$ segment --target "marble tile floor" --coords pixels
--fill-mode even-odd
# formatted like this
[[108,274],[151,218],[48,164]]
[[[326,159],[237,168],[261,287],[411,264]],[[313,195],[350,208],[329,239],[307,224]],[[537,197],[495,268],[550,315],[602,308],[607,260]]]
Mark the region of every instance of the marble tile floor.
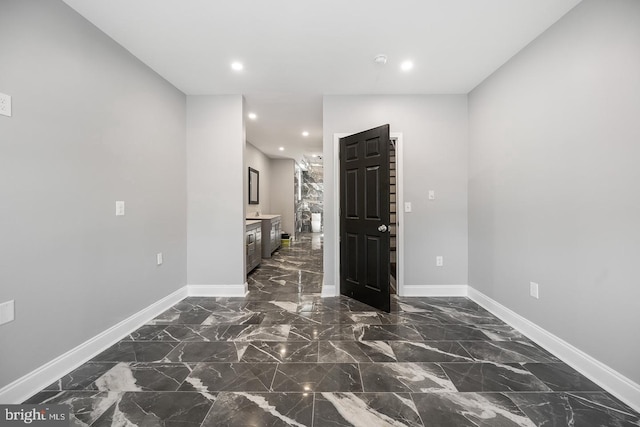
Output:
[[392,313],[382,313],[349,298],[320,298],[322,279],[322,249],[318,234],[306,234],[267,260],[248,277],[250,293],[247,298],[187,298],[91,360],[30,398],[26,403],[63,403],[69,405],[74,426],[165,426],[169,427],[250,426],[577,426],[640,426],[640,415],[552,355],[467,298],[393,298]]

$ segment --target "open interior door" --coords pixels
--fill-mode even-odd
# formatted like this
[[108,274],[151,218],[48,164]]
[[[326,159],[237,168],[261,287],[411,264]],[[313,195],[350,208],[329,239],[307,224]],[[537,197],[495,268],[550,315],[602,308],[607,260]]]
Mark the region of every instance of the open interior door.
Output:
[[383,311],[390,312],[390,289],[389,280],[390,246],[389,228],[390,214],[390,200],[389,125],[385,125],[340,139],[340,293]]

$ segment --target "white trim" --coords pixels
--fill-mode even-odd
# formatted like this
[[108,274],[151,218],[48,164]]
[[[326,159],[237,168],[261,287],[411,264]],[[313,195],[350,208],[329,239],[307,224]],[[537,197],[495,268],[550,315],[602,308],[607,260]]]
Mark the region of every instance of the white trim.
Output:
[[235,285],[205,284],[193,284],[187,285],[188,293],[189,296],[211,297],[245,297],[248,293],[248,285],[246,281],[244,284]]
[[519,331],[609,392],[636,410],[640,412],[640,385],[626,377],[565,341],[480,292],[469,286],[468,291],[468,297]]
[[0,402],[17,404],[22,402],[33,395],[83,364],[119,341],[124,337],[145,324],[179,302],[187,296],[187,287],[182,287],[174,292],[97,335],[11,383],[0,389]]
[[404,294],[399,296],[408,297],[443,297],[448,296],[467,297],[467,284],[458,284],[456,285],[408,285],[404,287]]
[[340,288],[340,196],[340,171],[339,148],[339,139],[354,134],[352,133],[334,133],[333,138],[333,154],[334,176],[334,208],[332,213],[334,218],[334,242],[334,283],[333,287],[334,291],[334,296],[339,296]]
[[396,158],[396,258],[397,262],[396,279],[397,292],[399,296],[406,296],[406,292],[404,280],[404,208],[404,199],[403,194],[404,186],[403,177],[404,173],[403,150],[403,134],[400,132],[390,132],[390,138],[396,140],[395,152]]
[[321,289],[321,298],[332,297],[336,296],[336,292],[335,285],[327,285],[325,279],[326,275],[323,275],[323,279]]
[[[396,139],[396,201],[397,229],[396,233],[397,245],[397,291],[400,296],[407,296],[404,283],[404,212],[402,208],[403,196],[403,154],[402,150],[403,142],[403,132],[390,132],[390,138]],[[333,133],[333,140],[334,189],[334,212],[332,212],[334,219],[334,286],[328,286],[326,293],[323,286],[322,296],[339,296],[340,288],[340,247],[339,243],[340,237],[340,172],[339,149],[339,139],[355,133]],[[333,295],[328,294],[333,291]]]
[[336,286],[323,284],[321,294],[321,298],[332,297],[338,296],[337,295],[337,291]]

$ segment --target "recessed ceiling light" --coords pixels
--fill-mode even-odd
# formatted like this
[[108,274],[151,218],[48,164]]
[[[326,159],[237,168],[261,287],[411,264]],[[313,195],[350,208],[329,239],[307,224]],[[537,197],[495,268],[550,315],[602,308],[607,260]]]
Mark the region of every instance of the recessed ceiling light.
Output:
[[279,147],[279,151],[284,151],[284,147]]
[[248,118],[253,120],[257,119],[257,115],[254,113],[248,113]]
[[309,132],[307,131],[303,131],[302,134],[302,136],[306,137],[309,136]]
[[414,65],[412,61],[403,61],[401,65],[401,69],[404,71],[408,71],[412,69]]
[[231,68],[236,71],[240,71],[243,70],[244,67],[242,63],[238,62],[234,62],[231,64]]

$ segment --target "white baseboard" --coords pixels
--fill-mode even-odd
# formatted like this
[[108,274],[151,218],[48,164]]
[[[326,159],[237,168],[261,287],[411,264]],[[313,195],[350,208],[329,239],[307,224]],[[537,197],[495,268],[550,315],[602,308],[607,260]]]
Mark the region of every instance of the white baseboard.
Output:
[[321,296],[323,298],[329,297],[333,297],[337,296],[337,290],[336,286],[332,285],[328,285],[323,283],[322,287]]
[[245,297],[248,293],[248,285],[245,281],[245,284],[231,285],[196,284],[187,285],[189,296],[214,297]]
[[460,284],[458,285],[406,285],[399,289],[401,297],[433,297],[456,296],[467,297],[467,284]]
[[187,288],[183,287],[136,313],[92,338],[0,389],[0,403],[18,404],[49,385],[116,343],[126,336],[180,301],[187,296]]
[[640,385],[563,340],[499,303],[489,297],[469,286],[468,291],[468,297],[516,329],[606,390],[636,410],[640,412]]

